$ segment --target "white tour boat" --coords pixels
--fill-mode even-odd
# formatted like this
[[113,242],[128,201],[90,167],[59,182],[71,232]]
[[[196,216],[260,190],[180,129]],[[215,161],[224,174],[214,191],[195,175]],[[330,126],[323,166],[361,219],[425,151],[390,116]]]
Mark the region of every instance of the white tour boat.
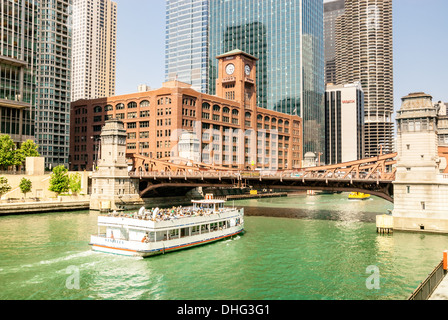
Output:
[[234,236],[244,231],[244,208],[238,209],[224,206],[224,200],[217,200],[208,194],[205,200],[192,200],[193,207],[175,207],[168,209],[156,209],[147,210],[143,207],[135,214],[123,213],[111,213],[98,216],[98,235],[92,235],[90,244],[94,251],[131,256],[140,256],[145,257],[153,255],[166,253],[212,242]]

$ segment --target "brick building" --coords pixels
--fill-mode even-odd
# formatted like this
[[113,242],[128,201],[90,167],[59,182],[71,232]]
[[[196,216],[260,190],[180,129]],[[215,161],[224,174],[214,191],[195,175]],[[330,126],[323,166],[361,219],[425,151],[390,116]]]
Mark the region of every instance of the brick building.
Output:
[[101,148],[100,137],[101,130],[107,119],[118,118],[124,122],[127,133],[127,153],[130,158],[134,154],[140,154],[153,158],[161,159],[189,155],[179,148],[185,148],[185,144],[192,144],[189,159],[204,163],[239,169],[288,169],[301,167],[302,153],[302,118],[262,108],[257,107],[256,94],[256,58],[239,50],[234,50],[218,57],[217,95],[208,95],[192,90],[191,85],[177,81],[165,82],[161,88],[155,90],[92,100],[78,100],[71,104],[70,149],[70,170],[91,170],[96,162]]

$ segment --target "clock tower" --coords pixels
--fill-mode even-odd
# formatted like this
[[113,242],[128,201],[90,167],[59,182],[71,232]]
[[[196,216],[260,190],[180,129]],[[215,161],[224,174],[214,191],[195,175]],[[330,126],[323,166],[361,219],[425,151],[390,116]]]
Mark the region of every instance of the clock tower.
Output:
[[232,100],[240,103],[243,109],[255,111],[256,107],[256,62],[258,59],[238,49],[237,49],[216,57],[219,60],[218,65],[218,76],[216,90],[217,96],[228,100]]

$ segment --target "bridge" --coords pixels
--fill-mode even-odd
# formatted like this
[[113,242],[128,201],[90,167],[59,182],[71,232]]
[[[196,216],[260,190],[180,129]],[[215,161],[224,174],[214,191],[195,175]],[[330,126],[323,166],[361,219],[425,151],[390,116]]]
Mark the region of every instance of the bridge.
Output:
[[346,192],[364,192],[384,199],[393,203],[393,183],[395,176],[396,152],[365,159],[333,165],[313,167],[295,170],[245,170],[231,169],[223,166],[194,162],[187,159],[175,158],[154,159],[134,154],[133,161],[133,168],[129,174],[131,178],[139,179],[139,195],[143,198],[172,191],[177,188],[188,189],[199,187],[218,187],[222,188],[247,187],[258,189],[305,190],[339,191]]
[[91,210],[114,209],[124,204],[141,205],[154,194],[175,196],[177,191],[183,191],[200,187],[216,187],[229,188],[249,186],[255,189],[340,191],[368,193],[394,203],[394,209],[392,213],[394,230],[443,233],[448,233],[448,170],[447,159],[438,144],[441,138],[445,138],[446,114],[439,105],[432,102],[432,97],[424,93],[414,93],[402,98],[403,103],[397,115],[397,147],[398,153],[384,154],[374,157],[334,165],[311,167],[294,170],[271,170],[267,169],[243,170],[231,168],[221,165],[193,162],[186,159],[176,158],[153,159],[139,155],[133,156],[132,169],[128,170],[129,165],[126,161],[126,132],[123,122],[116,119],[108,120],[101,134],[101,156],[98,162],[98,169],[92,175]]

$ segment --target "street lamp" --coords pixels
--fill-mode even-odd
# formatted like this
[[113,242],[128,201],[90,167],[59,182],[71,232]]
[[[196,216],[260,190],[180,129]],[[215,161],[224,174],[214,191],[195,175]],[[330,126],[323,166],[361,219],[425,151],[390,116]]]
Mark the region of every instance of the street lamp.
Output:
[[90,136],[92,137],[89,137],[93,140],[94,144],[94,153],[96,153],[96,158],[93,162],[93,166],[92,171],[96,172],[96,167],[97,167],[100,154],[100,147],[101,137]]

